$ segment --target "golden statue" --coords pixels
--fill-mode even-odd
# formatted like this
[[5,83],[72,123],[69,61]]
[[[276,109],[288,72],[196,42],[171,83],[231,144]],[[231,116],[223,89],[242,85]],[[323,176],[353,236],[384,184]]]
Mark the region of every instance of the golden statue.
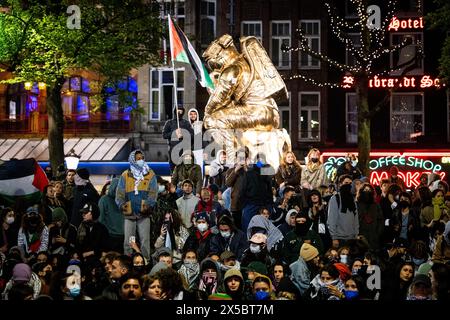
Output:
[[212,42],[203,55],[211,71],[211,76],[215,84],[215,90],[210,92],[210,97],[205,108],[204,129],[212,129],[215,141],[226,147],[228,159],[234,159],[234,150],[245,144],[249,149],[252,157],[259,153],[264,153],[268,163],[277,169],[283,151],[291,149],[290,138],[286,131],[278,129],[280,121],[279,112],[276,101],[288,100],[287,90],[284,82],[262,46],[255,37],[241,37],[240,42],[243,54],[239,54],[230,35],[226,34]]

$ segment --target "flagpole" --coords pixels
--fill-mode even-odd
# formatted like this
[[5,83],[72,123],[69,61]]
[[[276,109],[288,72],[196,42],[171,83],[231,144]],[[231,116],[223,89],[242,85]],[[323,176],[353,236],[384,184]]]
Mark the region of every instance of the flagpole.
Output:
[[[173,75],[174,98],[175,106],[175,110],[177,122],[177,126],[179,130],[180,127],[179,122],[178,107],[177,88],[177,81],[175,69],[174,62],[175,59],[173,49],[174,51],[173,40],[170,32],[169,30],[171,55],[171,60]],[[170,24],[174,22],[173,21],[169,13],[168,17],[169,29],[170,31]]]

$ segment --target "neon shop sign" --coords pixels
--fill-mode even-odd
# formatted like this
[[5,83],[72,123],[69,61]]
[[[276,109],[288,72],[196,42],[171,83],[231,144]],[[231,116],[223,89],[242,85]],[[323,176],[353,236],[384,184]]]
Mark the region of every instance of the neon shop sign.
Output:
[[406,19],[398,19],[398,18],[394,16],[391,21],[388,27],[388,31],[393,31],[391,30],[397,31],[403,29],[424,29],[423,17],[421,17],[417,19],[410,19],[412,18]]
[[[441,85],[438,78],[433,78],[429,75],[425,75],[421,77],[408,76],[398,77],[381,77],[375,76],[369,80],[368,88],[421,88],[423,89],[432,87],[439,88],[441,87]],[[342,88],[348,89],[353,87],[355,83],[354,77],[350,76],[344,76],[341,84]]]
[[[369,179],[371,184],[375,185],[379,185],[382,179],[388,179],[390,175],[388,168],[395,165],[396,166],[413,168],[413,170],[399,171],[398,176],[402,178],[408,188],[417,187],[420,183],[420,175],[423,173],[438,173],[443,181],[446,176],[446,172],[441,172],[442,166],[432,161],[411,156],[406,157],[404,156],[386,156],[371,160],[369,163],[369,167],[372,171]],[[329,157],[324,164],[328,179],[332,179],[335,175],[338,167],[343,164],[346,160],[344,157]]]

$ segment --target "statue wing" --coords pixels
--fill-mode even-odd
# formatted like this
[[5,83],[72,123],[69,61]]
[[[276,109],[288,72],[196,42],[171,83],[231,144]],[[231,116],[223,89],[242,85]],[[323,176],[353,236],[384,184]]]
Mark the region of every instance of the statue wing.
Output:
[[266,98],[271,97],[277,102],[287,100],[288,98],[288,94],[286,86],[283,80],[267,54],[267,53],[258,40],[252,36],[247,37],[243,37],[240,39],[242,51],[247,61],[249,62],[252,74],[257,73],[262,81],[265,88]]

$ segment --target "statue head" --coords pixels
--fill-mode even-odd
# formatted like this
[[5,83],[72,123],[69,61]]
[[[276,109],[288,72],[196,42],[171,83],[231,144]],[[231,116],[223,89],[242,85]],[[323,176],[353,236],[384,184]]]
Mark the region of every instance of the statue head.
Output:
[[218,70],[233,61],[239,54],[235,46],[234,45],[232,37],[228,34],[226,34],[213,41],[204,52],[202,56],[205,60],[211,70]]

